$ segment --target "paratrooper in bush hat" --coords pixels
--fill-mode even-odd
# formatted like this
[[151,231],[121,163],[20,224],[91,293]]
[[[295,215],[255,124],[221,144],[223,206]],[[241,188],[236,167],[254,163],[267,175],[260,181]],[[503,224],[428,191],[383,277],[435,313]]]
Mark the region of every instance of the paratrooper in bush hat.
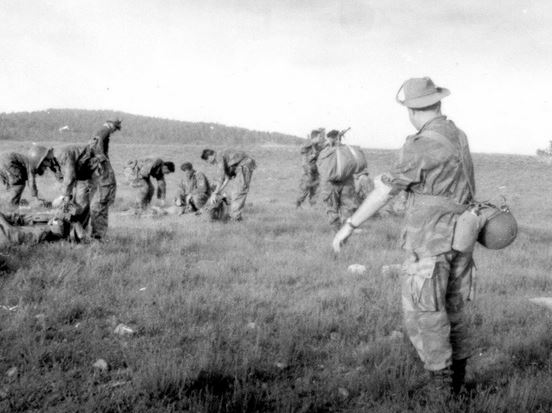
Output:
[[375,214],[394,195],[403,189],[408,195],[407,209],[402,244],[408,255],[403,267],[402,306],[407,333],[426,369],[430,372],[432,387],[436,392],[448,389],[456,393],[460,391],[464,381],[466,362],[472,352],[468,338],[468,322],[463,311],[464,305],[463,286],[471,282],[473,261],[472,253],[456,251],[452,247],[455,226],[459,216],[467,210],[475,195],[475,186],[473,165],[466,135],[454,123],[441,113],[441,100],[450,93],[447,89],[436,86],[429,77],[409,79],[403,83],[396,97],[397,101],[408,109],[409,118],[417,133],[408,137],[401,151],[398,163],[392,170],[374,179],[375,188],[355,213],[336,234],[333,243],[334,251],[339,252],[344,242],[362,222]]

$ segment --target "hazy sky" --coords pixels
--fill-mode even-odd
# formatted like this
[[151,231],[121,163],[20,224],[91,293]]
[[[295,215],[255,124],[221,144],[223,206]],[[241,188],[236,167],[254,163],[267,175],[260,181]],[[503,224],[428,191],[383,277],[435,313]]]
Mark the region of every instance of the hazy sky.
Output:
[[348,141],[372,148],[398,148],[412,129],[405,110],[393,99],[401,83],[409,77],[431,76],[437,84],[449,88],[453,94],[444,100],[443,109],[468,134],[473,150],[481,152],[532,153],[552,139],[552,13],[551,0],[450,1],[438,0],[179,0],[1,0],[0,5],[0,111],[7,112],[60,107],[121,110],[132,113],[192,121],[216,122],[262,130],[277,131],[304,136],[312,127],[341,128],[352,126]]

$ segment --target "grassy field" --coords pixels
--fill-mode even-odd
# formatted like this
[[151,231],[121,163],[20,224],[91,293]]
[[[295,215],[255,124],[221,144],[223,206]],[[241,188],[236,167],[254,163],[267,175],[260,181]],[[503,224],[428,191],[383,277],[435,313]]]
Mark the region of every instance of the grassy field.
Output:
[[[368,221],[364,232],[351,239],[342,255],[336,258],[329,249],[332,236],[321,207],[294,209],[300,170],[300,158],[296,147],[272,146],[249,148],[257,162],[243,223],[210,223],[193,216],[140,219],[119,213],[130,205],[134,197],[121,176],[122,164],[130,157],[158,155],[179,163],[189,160],[212,177],[214,170],[199,163],[200,146],[112,145],[111,156],[119,178],[118,199],[110,218],[110,235],[106,243],[90,245],[51,244],[9,249],[11,271],[0,276],[0,313],[0,411],[101,412],[151,411],[230,412],[321,412],[340,411],[403,412],[407,411],[524,412],[552,412],[552,313],[529,302],[527,298],[552,295],[552,209],[548,204],[552,190],[552,168],[528,156],[475,155],[479,199],[491,199],[506,194],[521,227],[517,241],[505,251],[476,250],[477,298],[467,309],[473,334],[474,356],[468,364],[468,378],[474,390],[466,401],[448,402],[430,397],[418,384],[424,371],[409,341],[403,336],[398,275],[381,275],[382,265],[400,263],[404,255],[396,246],[402,222],[395,217]],[[375,173],[385,171],[396,157],[392,151],[369,151],[370,170]],[[39,190],[52,199],[56,192],[50,175],[39,180]],[[352,275],[346,269],[352,262],[367,265],[368,275]],[[134,335],[120,336],[113,331],[120,322],[137,331]],[[29,144],[1,141],[0,150],[20,150]],[[171,198],[180,172],[167,178]],[[107,370],[92,367],[99,358],[107,361]]]

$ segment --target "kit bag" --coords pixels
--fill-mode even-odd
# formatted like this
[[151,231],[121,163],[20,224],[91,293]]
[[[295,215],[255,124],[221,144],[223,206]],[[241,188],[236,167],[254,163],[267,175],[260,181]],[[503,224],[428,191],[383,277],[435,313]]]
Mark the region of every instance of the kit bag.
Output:
[[319,170],[322,178],[334,182],[341,182],[364,170],[367,166],[367,162],[365,154],[360,148],[348,145],[341,144],[333,147],[328,147],[320,154],[318,162],[319,166]]

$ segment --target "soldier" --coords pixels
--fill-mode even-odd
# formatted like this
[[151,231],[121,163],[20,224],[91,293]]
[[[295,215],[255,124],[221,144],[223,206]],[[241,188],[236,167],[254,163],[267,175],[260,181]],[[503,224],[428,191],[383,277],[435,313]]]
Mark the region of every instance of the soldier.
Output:
[[196,171],[190,162],[184,162],[180,168],[184,173],[184,177],[179,186],[179,189],[177,195],[176,204],[184,208],[184,212],[197,212],[205,205],[211,195],[211,188],[207,177],[201,172]]
[[61,172],[57,161],[54,156],[53,149],[38,145],[33,144],[27,155],[12,152],[8,153],[4,153],[0,155],[0,179],[7,187],[11,194],[10,205],[16,207],[23,201],[21,198],[27,181],[30,181],[30,185],[31,195],[44,206],[50,204],[39,197],[36,182],[36,175],[42,176],[46,169],[50,169],[55,175],[57,180],[61,180]]
[[[93,135],[89,142],[89,145],[93,152],[95,157],[101,160],[102,167],[97,170],[94,179],[90,181],[89,196],[92,201],[90,206],[91,214],[94,217],[92,229],[92,236],[99,239],[105,235],[108,225],[108,217],[109,207],[114,203],[116,195],[116,181],[115,174],[109,159],[109,148],[110,138],[113,133],[121,130],[121,120],[117,118],[114,120],[107,120],[103,126]],[[94,196],[96,192],[103,192],[104,194],[97,197]]]
[[[321,191],[322,198],[326,206],[326,213],[331,227],[336,231],[338,231],[343,222],[354,213],[358,206],[358,201],[355,189],[354,175],[352,175],[341,181],[334,181],[324,178],[321,183],[322,188]],[[327,147],[319,154],[320,158],[324,158],[327,154],[327,152],[335,150],[335,147],[340,144],[340,140],[343,134],[336,130],[332,130],[326,135]]]
[[[402,149],[399,161],[392,171],[377,178],[375,182],[376,188],[336,235],[333,242],[333,249],[337,252],[356,227],[375,213],[393,195],[404,189],[408,194],[406,225],[403,235],[403,248],[408,252],[408,258],[403,267],[402,303],[407,333],[433,380],[432,391],[451,390],[456,394],[460,391],[464,381],[466,362],[471,353],[468,341],[467,322],[463,312],[466,283],[471,277],[473,261],[471,252],[462,253],[452,249],[453,232],[458,216],[465,210],[475,194],[473,165],[466,136],[454,123],[441,114],[441,99],[451,94],[447,89],[436,87],[431,78],[411,78],[403,84],[397,95],[397,101],[408,108],[409,119],[418,132],[408,137]],[[399,99],[400,90],[404,90],[404,100]]]
[[64,202],[73,201],[79,207],[78,220],[85,229],[89,230],[91,237],[98,240],[103,238],[107,230],[108,222],[108,208],[115,200],[116,183],[110,179],[106,169],[109,171],[108,158],[102,155],[96,156],[94,152],[89,145],[72,145],[62,148],[59,153],[58,160],[63,174],[63,190]]
[[155,159],[151,158],[144,158],[146,159],[132,160],[128,161],[124,171],[130,185],[138,190],[137,192],[136,207],[138,211],[142,212],[146,210],[150,204],[155,192],[155,188],[151,181],[151,177],[157,180],[157,198],[163,202],[166,197],[166,188],[165,175],[175,172],[175,166],[173,162],[166,162],[159,158]]
[[73,220],[74,214],[76,210],[76,205],[70,202],[63,205],[62,208],[50,213],[32,214],[22,214],[16,213],[8,214],[0,213],[0,248],[4,248],[15,245],[28,244],[34,244],[42,242],[55,241],[65,239],[75,242],[86,241],[86,236],[82,227],[79,223]]
[[311,131],[310,137],[307,141],[301,148],[301,154],[303,157],[303,174],[300,183],[300,189],[301,193],[296,202],[296,207],[300,207],[303,202],[308,198],[311,206],[315,204],[315,197],[319,184],[319,174],[317,164],[318,157],[323,147],[325,136],[325,132],[324,128],[320,128]]
[[242,211],[244,207],[248,192],[252,174],[256,167],[256,162],[245,152],[229,149],[224,150],[218,153],[211,149],[204,149],[200,158],[210,164],[217,165],[219,172],[217,181],[209,202],[215,202],[222,193],[222,191],[231,180],[237,182],[232,192],[230,202],[230,218],[235,221],[241,221],[242,217]]

